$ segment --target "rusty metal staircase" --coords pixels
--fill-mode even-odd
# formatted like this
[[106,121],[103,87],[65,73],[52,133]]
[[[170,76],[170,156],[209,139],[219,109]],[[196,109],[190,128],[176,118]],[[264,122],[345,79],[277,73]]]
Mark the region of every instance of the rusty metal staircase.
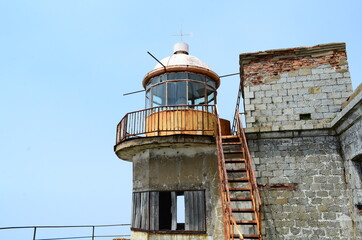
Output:
[[217,143],[219,170],[220,187],[223,203],[225,240],[236,239],[257,239],[262,240],[261,227],[261,202],[249,151],[239,115],[238,109],[236,115],[236,129],[233,135],[221,135],[219,118],[218,121],[218,130]]

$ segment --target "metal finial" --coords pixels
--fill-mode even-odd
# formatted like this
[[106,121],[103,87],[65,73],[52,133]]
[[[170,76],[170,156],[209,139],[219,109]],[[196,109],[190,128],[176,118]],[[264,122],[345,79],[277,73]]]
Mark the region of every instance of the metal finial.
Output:
[[182,30],[182,25],[180,29],[180,34],[171,35],[174,36],[179,36],[181,41],[182,43],[183,41],[183,36],[188,36],[192,37],[194,35],[192,33],[186,34],[184,34]]

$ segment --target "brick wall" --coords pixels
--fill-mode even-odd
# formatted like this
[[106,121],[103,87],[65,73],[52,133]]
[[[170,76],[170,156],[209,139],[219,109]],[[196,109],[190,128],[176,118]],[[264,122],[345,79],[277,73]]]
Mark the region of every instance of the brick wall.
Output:
[[274,50],[254,53],[240,54],[240,69],[244,83],[244,106],[246,114],[247,132],[257,132],[306,129],[316,129],[329,127],[331,121],[341,109],[342,104],[352,92],[351,82],[344,43],[334,43],[310,47]]

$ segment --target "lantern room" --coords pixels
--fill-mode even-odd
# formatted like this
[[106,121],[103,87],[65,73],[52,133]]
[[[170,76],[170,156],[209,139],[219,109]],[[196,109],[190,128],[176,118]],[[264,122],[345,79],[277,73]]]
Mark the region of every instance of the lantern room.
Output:
[[194,56],[189,55],[189,46],[185,43],[176,43],[174,47],[174,54],[169,57],[165,58],[158,63],[153,70],[146,75],[143,81],[143,85],[146,91],[146,108],[162,106],[189,105],[189,106],[198,105],[212,105],[216,104],[216,90],[220,83],[219,76],[211,70],[209,66]]
[[[220,84],[220,78],[208,65],[197,58],[193,56],[189,55],[189,46],[185,43],[176,43],[172,55],[163,59],[160,61],[156,59],[158,63],[143,79],[142,84],[145,90],[145,109],[129,113],[123,118],[118,126],[117,137],[117,144],[134,137],[144,137],[165,136],[179,134],[216,136],[217,127],[216,109],[217,97],[217,89]],[[220,119],[221,131],[226,134],[230,132],[230,124],[228,120]]]

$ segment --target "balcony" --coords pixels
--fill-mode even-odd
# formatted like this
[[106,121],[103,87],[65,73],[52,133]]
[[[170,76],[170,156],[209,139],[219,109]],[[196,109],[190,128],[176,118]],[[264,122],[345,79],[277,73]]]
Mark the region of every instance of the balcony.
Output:
[[[150,108],[132,112],[126,114],[117,126],[116,145],[133,138],[147,137],[164,136],[181,134],[196,135],[202,135],[215,136],[217,128],[216,109],[216,105],[176,105],[174,106],[162,106]],[[223,120],[222,122],[223,128],[222,126],[223,131],[230,131],[229,121]]]

